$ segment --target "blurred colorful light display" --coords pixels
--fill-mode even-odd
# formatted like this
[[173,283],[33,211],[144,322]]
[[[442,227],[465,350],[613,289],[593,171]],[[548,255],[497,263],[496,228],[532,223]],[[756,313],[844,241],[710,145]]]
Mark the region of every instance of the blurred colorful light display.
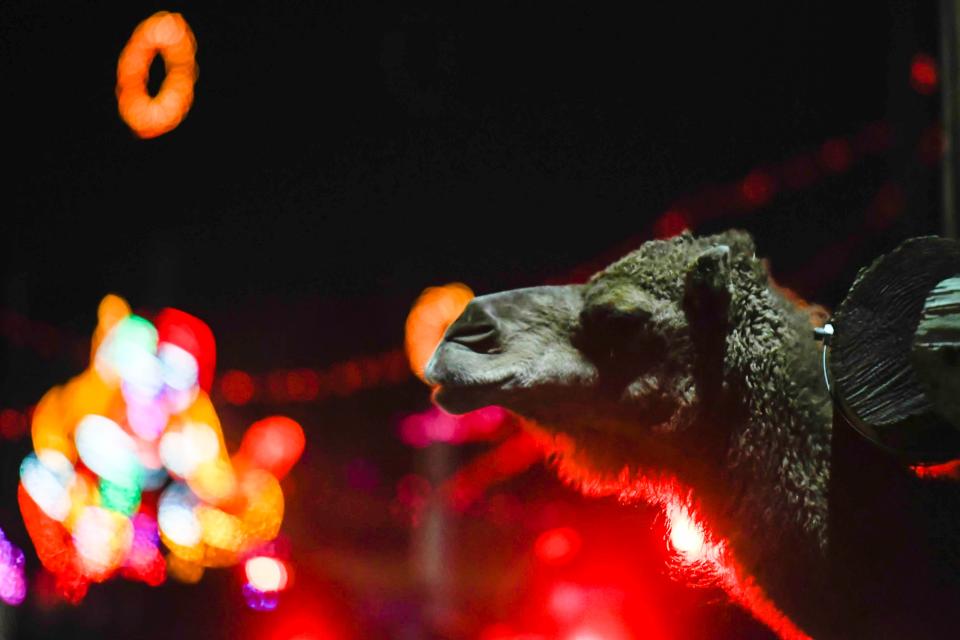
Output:
[[56,575],[58,592],[69,601],[80,602],[90,582],[101,582],[117,575],[152,585],[162,584],[168,574],[185,582],[196,582],[206,568],[234,565],[278,535],[285,505],[279,481],[299,459],[306,440],[298,423],[276,415],[252,425],[235,457],[228,456],[217,414],[207,394],[214,378],[215,348],[212,331],[201,320],[172,308],[159,313],[156,324],[132,314],[125,300],[111,295],[102,300],[92,344],[90,367],[66,384],[52,389],[38,402],[31,425],[35,451],[22,461],[19,503],[26,527],[44,568]]

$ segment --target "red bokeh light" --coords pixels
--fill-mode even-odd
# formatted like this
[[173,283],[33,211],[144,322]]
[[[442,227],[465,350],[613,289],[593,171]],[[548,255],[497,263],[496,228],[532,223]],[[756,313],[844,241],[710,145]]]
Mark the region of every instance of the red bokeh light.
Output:
[[931,95],[937,88],[939,80],[938,70],[936,61],[929,55],[924,53],[918,53],[914,57],[911,63],[910,70],[910,78],[911,86],[919,93],[923,95]]
[[548,602],[548,608],[551,614],[559,620],[564,621],[574,620],[583,615],[588,603],[587,594],[582,586],[570,583],[559,583],[551,591]]
[[321,620],[314,614],[305,612],[301,615],[285,619],[273,627],[269,635],[261,636],[272,640],[341,640],[347,636],[338,630],[333,623]]
[[834,173],[841,173],[849,169],[852,163],[852,149],[850,145],[847,141],[840,139],[833,139],[825,142],[821,147],[819,156],[822,165],[828,170]]
[[21,437],[25,434],[27,426],[27,420],[25,415],[13,409],[5,409],[0,412],[0,435],[7,439],[16,439]]
[[332,390],[335,395],[344,396],[352,394],[362,388],[364,382],[360,366],[356,362],[350,361],[339,364],[331,370],[332,386]]
[[637,635],[631,632],[622,616],[612,611],[599,611],[588,614],[586,619],[567,634],[562,636],[563,640],[632,640],[637,637],[646,640],[650,638],[663,637],[662,631],[653,627],[642,629],[636,629]]
[[556,565],[568,563],[575,557],[580,550],[582,543],[581,535],[574,529],[570,527],[559,527],[542,532],[534,544],[534,553],[539,560],[546,564]]
[[232,370],[225,373],[222,378],[220,384],[221,393],[226,401],[232,404],[239,406],[245,405],[251,401],[255,394],[255,385],[252,377],[243,371]]
[[215,339],[209,326],[197,317],[177,309],[168,308],[161,311],[156,320],[159,341],[175,345],[192,354],[198,363],[198,382],[203,390],[209,392],[213,383],[216,359]]
[[664,239],[676,236],[691,228],[689,217],[683,210],[671,209],[659,217],[654,224],[654,234],[656,238]]
[[423,448],[434,442],[461,443],[472,441],[493,439],[507,423],[507,412],[499,406],[488,406],[458,416],[449,414],[435,407],[423,412],[408,415],[401,420],[398,426],[398,433],[403,443],[416,448]]
[[302,454],[305,444],[305,437],[302,427],[292,419],[281,416],[272,416],[254,423],[244,435],[237,457],[238,463],[267,470],[280,480],[286,475]]
[[274,611],[248,618],[251,624],[241,633],[233,635],[240,640],[246,639],[267,640],[357,640],[362,637],[346,592],[331,583],[312,579],[308,573],[294,581],[289,580],[278,608]]
[[749,206],[759,206],[767,204],[774,196],[776,188],[773,178],[767,173],[763,171],[758,170],[752,172],[744,178],[740,186],[740,191],[744,201]]
[[515,475],[541,460],[544,454],[542,444],[526,431],[520,431],[502,441],[494,448],[478,456],[462,467],[443,484],[443,491],[454,508],[460,511],[465,511],[493,485]]

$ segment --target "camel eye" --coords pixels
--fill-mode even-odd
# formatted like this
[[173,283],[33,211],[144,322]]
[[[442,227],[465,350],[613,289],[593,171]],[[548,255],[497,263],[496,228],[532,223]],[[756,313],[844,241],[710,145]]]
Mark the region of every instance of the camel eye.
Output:
[[649,342],[650,316],[646,313],[621,310],[604,305],[596,305],[587,308],[581,313],[577,347],[593,360],[600,362],[615,362],[622,359],[629,358]]

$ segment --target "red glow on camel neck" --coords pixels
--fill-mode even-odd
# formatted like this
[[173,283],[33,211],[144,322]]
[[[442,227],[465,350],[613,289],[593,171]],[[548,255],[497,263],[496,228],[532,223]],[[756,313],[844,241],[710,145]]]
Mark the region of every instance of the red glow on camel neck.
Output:
[[568,456],[563,456],[558,469],[561,476],[578,487],[586,495],[598,497],[616,495],[624,503],[646,502],[661,507],[667,520],[671,561],[685,577],[696,583],[710,582],[723,588],[732,600],[747,609],[755,618],[769,627],[783,640],[811,640],[809,636],[796,626],[769,598],[764,591],[736,560],[726,540],[719,538],[702,515],[691,489],[670,474],[634,472],[626,468],[615,478],[598,479],[582,472]]

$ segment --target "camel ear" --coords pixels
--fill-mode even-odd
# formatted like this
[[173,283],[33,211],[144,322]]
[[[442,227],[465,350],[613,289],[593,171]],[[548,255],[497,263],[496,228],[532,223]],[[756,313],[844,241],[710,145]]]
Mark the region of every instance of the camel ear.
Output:
[[692,325],[704,326],[716,323],[726,324],[731,296],[730,287],[730,246],[723,244],[710,246],[692,260],[685,275],[684,309]]

